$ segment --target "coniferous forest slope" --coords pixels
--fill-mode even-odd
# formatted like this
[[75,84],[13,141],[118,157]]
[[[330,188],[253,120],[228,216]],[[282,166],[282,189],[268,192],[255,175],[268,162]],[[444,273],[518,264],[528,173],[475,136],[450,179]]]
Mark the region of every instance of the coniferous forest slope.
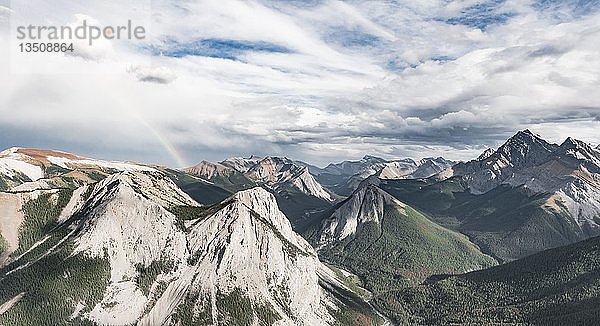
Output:
[[578,243],[545,251],[505,264],[466,274],[455,276],[410,288],[386,293],[375,300],[376,306],[400,324],[437,325],[460,324],[526,324],[549,325],[595,325],[600,317],[600,237],[595,237]]

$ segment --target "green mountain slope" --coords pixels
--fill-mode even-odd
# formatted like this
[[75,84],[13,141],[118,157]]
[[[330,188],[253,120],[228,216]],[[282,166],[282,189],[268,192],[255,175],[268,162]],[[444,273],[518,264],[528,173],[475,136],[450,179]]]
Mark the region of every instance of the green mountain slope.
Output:
[[589,237],[588,233],[580,228],[560,201],[551,194],[533,194],[525,187],[511,187],[507,185],[501,185],[484,194],[477,195],[471,194],[461,176],[438,182],[433,180],[389,180],[381,182],[380,187],[399,199],[429,214],[436,222],[465,234],[485,252],[492,255],[502,261],[514,260],[546,249],[569,244]]
[[600,317],[600,238],[596,237],[567,246],[549,250],[502,265],[479,271],[452,277],[428,284],[384,294],[375,300],[376,306],[401,324],[439,325],[458,324],[525,324],[548,325],[594,325]]
[[[465,236],[449,230],[432,222],[424,215],[409,206],[397,201],[377,187],[367,186],[359,190],[350,198],[340,205],[330,218],[323,223],[319,233],[309,233],[309,237],[320,246],[319,254],[323,260],[342,267],[358,275],[364,282],[365,287],[376,293],[419,283],[431,275],[443,273],[459,273],[491,266],[496,263],[492,258],[481,253]],[[355,227],[354,231],[348,228]]]
[[232,192],[213,183],[204,180],[198,177],[186,172],[165,168],[160,168],[172,181],[197,202],[205,205],[209,205],[221,202],[222,201],[232,195]]

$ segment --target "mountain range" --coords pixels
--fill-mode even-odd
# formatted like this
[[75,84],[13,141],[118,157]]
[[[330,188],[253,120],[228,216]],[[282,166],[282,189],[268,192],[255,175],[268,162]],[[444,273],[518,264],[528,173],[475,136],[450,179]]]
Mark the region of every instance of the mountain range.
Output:
[[408,159],[384,159],[368,155],[359,160],[329,164],[323,168],[284,157],[236,157],[180,169],[129,162],[110,162],[52,150],[13,148],[0,152],[0,325],[58,325],[81,324],[118,325],[360,325],[419,324],[428,325],[505,323],[536,324],[592,323],[598,316],[598,244],[600,232],[600,149],[571,137],[556,145],[524,129],[496,149],[488,149],[472,161],[454,162],[442,158]]

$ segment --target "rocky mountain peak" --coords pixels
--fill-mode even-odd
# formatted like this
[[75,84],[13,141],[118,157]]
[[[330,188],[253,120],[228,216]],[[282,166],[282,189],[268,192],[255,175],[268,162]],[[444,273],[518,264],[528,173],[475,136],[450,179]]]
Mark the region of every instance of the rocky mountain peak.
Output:
[[487,148],[484,152],[482,152],[477,159],[477,161],[482,161],[486,159],[496,152],[491,148]]
[[341,240],[355,233],[360,226],[365,223],[370,222],[380,223],[384,213],[384,208],[388,205],[394,205],[404,207],[405,205],[386,192],[373,184],[365,183],[362,187],[358,189],[336,209],[329,219],[324,221],[321,230],[321,237],[320,241],[322,244],[337,240]]
[[486,160],[495,160],[499,158],[503,158],[511,165],[517,167],[528,165],[533,165],[541,163],[549,158],[547,157],[559,146],[549,143],[537,135],[536,135],[527,129],[517,133],[509,139],[493,154],[489,156]]
[[362,159],[362,161],[369,162],[378,163],[376,162],[383,163],[387,162],[387,160],[371,155],[365,155]]
[[389,162],[385,163],[383,167],[377,173],[380,178],[385,179],[397,179],[402,178],[414,172],[418,168],[417,163],[412,160],[408,161],[404,160],[402,161],[397,161]]
[[255,212],[264,218],[283,234],[286,235],[291,236],[292,232],[291,224],[285,215],[280,211],[275,197],[273,194],[261,187],[256,187],[248,190],[238,192],[232,196],[232,201],[236,202],[243,205],[254,212]]
[[[169,318],[182,318],[176,312],[189,301],[210,316],[211,324],[228,324],[221,316],[231,313],[223,302],[224,297],[241,297],[248,301],[248,311],[240,312],[261,319],[260,312],[266,309],[284,324],[312,325],[332,323],[333,319],[326,307],[338,305],[321,285],[322,274],[335,280],[335,274],[320,263],[314,250],[302,237],[292,231],[290,222],[278,208],[275,198],[269,191],[259,187],[239,192],[216,206],[210,215],[187,221],[184,230],[177,221],[180,217],[170,211],[168,207],[198,205],[193,202],[188,202],[170,180],[159,173],[149,172],[123,172],[109,177],[98,184],[83,207],[76,242],[75,252],[83,252],[92,257],[107,257],[110,264],[110,280],[102,299],[89,314],[90,319],[100,324],[132,324],[138,321],[142,325],[165,324]],[[157,264],[167,264],[151,284],[163,284],[163,291],[143,293],[139,281],[141,271]],[[198,315],[198,311],[189,312]]]
[[198,164],[192,167],[182,169],[182,171],[200,176],[209,179],[216,176],[229,176],[235,173],[235,170],[222,164],[210,162],[203,160]]
[[309,172],[307,167],[298,165],[288,158],[274,157],[266,157],[250,168],[245,174],[250,179],[263,183],[269,187],[276,190],[285,189],[294,189],[308,195],[323,199],[329,201],[331,200],[331,196],[316,180]]
[[571,137],[569,137],[565,139],[565,140],[560,146],[560,148],[565,149],[573,149],[582,150],[590,152],[592,151],[592,147],[588,144],[582,141],[575,139]]
[[592,146],[582,141],[569,137],[560,145],[554,155],[557,157],[562,158],[564,162],[570,162],[575,166],[582,165],[589,171],[593,173],[600,173],[600,153],[592,148]]
[[299,173],[306,168],[304,168],[296,165],[290,160],[286,158],[272,157],[267,157],[259,161],[246,172],[246,176],[253,180],[266,183],[272,185],[280,180],[282,176],[281,173],[286,173],[286,178]]
[[183,191],[170,179],[161,172],[155,171],[126,171],[114,174],[101,181],[98,186],[95,187],[96,191],[108,191],[112,189],[120,189],[127,188],[139,195],[158,204],[163,207],[186,206],[199,206],[199,204]]
[[235,157],[227,158],[219,163],[223,165],[234,169],[242,173],[246,173],[247,171],[259,162],[262,158],[254,156],[246,158],[239,157]]
[[545,140],[540,137],[540,136],[533,133],[527,129],[523,130],[524,131],[519,131],[514,135],[510,138],[507,141],[503,146],[532,146],[533,144],[540,143],[542,146],[548,144]]
[[405,159],[392,161],[385,163],[383,167],[376,174],[382,179],[403,179],[426,178],[436,174],[452,166],[455,163],[440,157],[435,158],[431,157],[429,158],[424,158],[417,161],[409,158]]
[[444,177],[455,175],[462,176],[468,183],[472,193],[484,193],[505,182],[518,171],[527,168],[531,168],[547,162],[551,159],[553,154],[559,146],[548,142],[528,130],[524,130],[518,132],[508,140],[494,152],[490,154],[488,150],[479,157],[484,159],[473,160],[465,163],[460,163],[452,167],[451,173],[444,172]]

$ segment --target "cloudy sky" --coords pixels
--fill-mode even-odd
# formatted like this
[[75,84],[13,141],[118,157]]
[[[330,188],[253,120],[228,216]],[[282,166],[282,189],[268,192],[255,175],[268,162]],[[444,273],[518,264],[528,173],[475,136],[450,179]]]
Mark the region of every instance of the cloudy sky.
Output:
[[[528,128],[557,143],[569,135],[598,145],[600,139],[600,0],[527,0],[319,1],[148,1],[82,1],[0,0],[0,148],[15,146],[53,148],[106,159],[133,160],[177,166],[187,165],[203,159],[218,160],[234,155],[282,155],[319,164],[371,154],[387,157],[420,157],[441,155],[451,159],[471,159],[488,147],[496,147],[519,129]],[[69,55],[19,53],[14,31],[19,24],[74,25],[85,20],[101,26],[126,24],[129,20],[148,29],[147,39],[131,41],[99,41],[91,47],[76,42],[76,51]]]

